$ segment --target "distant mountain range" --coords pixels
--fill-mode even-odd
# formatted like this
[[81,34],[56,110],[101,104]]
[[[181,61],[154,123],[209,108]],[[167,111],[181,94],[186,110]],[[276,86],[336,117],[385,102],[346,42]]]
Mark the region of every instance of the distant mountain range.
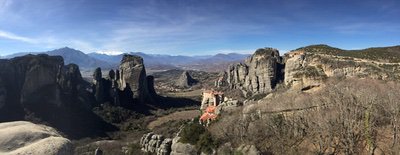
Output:
[[10,55],[8,55],[1,58],[6,59],[7,59],[21,56],[29,54],[34,54],[32,55],[39,54],[58,55],[63,57],[64,59],[65,64],[74,63],[81,67],[79,68],[85,69],[89,69],[97,67],[107,68],[111,68],[115,65],[114,64],[103,61],[89,56],[81,51],[73,49],[68,47],[58,49],[54,50],[45,52],[27,52],[17,53]]
[[[152,70],[182,69],[196,70],[217,71],[221,71],[212,69],[215,68],[220,68],[219,66],[239,62],[244,60],[250,54],[239,54],[235,53],[221,54],[212,55],[190,56],[185,56],[179,55],[175,56],[171,55],[147,54],[140,52],[131,52],[128,54],[137,55],[143,57],[146,68]],[[104,69],[116,68],[120,62],[122,58],[123,54],[117,55],[109,55],[96,53],[92,53],[86,54],[81,51],[67,47],[45,52],[27,52],[17,53],[1,57],[3,59],[7,59],[25,55],[30,54],[38,54],[59,55],[63,57],[66,64],[71,63],[77,64],[83,69],[87,70],[91,70],[95,68],[100,67]]]

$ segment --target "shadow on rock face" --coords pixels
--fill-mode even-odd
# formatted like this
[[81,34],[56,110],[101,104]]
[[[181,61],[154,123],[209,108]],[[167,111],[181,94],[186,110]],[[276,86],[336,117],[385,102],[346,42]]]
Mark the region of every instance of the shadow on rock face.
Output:
[[106,136],[105,132],[117,130],[115,126],[108,124],[92,112],[92,108],[94,101],[93,95],[87,90],[88,84],[82,78],[78,66],[73,64],[64,66],[63,58],[59,56],[51,56],[43,55],[28,55],[7,60],[0,60],[0,78],[2,82],[0,88],[3,92],[1,98],[5,101],[0,108],[0,122],[11,121],[26,120],[51,126],[64,133],[68,138],[75,139],[86,137],[91,137]]
[[35,102],[25,102],[24,113],[26,114],[24,119],[46,124],[55,128],[59,131],[65,134],[68,138],[73,139],[78,139],[88,137],[107,137],[106,132],[116,131],[118,128],[106,122],[92,112],[90,108],[88,108],[84,105],[79,102],[71,102],[67,104],[59,104],[59,105],[47,101],[47,104],[45,100],[41,103]]
[[145,115],[152,115],[151,111],[159,109],[163,109],[180,108],[195,106],[200,106],[200,103],[201,102],[186,98],[182,98],[166,97],[156,95],[156,96],[151,97],[153,98],[147,100],[143,103],[138,99],[134,99],[132,104],[127,105],[123,106],[123,107],[134,111]]
[[163,109],[174,108],[178,108],[192,106],[200,105],[200,102],[198,101],[193,100],[188,98],[170,97],[157,96],[156,101],[158,102],[154,105],[156,106]]

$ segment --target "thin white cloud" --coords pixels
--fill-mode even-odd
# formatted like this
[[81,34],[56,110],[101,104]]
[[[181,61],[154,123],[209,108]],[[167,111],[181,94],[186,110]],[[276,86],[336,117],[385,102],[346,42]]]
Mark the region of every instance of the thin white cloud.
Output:
[[75,48],[81,50],[85,52],[91,52],[99,50],[97,49],[89,42],[77,39],[68,39],[62,38],[62,39],[51,36],[45,36],[38,38],[34,38],[22,36],[15,34],[11,32],[0,30],[0,39],[4,39],[17,41],[27,43],[38,46],[44,47],[48,49],[53,49],[62,47],[67,46]]
[[[133,50],[147,52],[161,53],[182,51],[182,47],[199,46],[204,43],[216,42],[229,36],[245,33],[246,34],[264,34],[268,33],[267,26],[263,25],[239,24],[232,23],[231,21],[221,22],[216,22],[221,19],[214,17],[206,17],[201,15],[191,14],[186,14],[182,17],[178,17],[172,18],[166,17],[168,22],[162,23],[152,22],[155,20],[134,21],[136,20],[116,21],[109,21],[106,25],[110,26],[111,32],[104,40],[99,41],[105,43],[101,45],[105,49],[121,50],[129,51]],[[147,11],[147,14],[158,14],[156,12],[151,13]],[[149,15],[150,17],[141,17],[144,18],[149,18],[153,16]],[[188,51],[182,52],[187,54]],[[204,24],[206,23],[214,23],[212,24]]]
[[[89,29],[82,31],[86,33],[83,40],[79,35],[73,36],[73,33],[65,33],[58,31],[49,33],[36,31],[37,35],[31,38],[15,35],[9,35],[13,33],[7,33],[7,39],[17,40],[37,45],[48,49],[69,46],[86,52],[103,51],[110,53],[119,53],[115,51],[122,51],[126,52],[133,51],[140,51],[150,53],[167,53],[181,51],[182,54],[193,54],[188,52],[191,50],[192,46],[196,47],[207,46],[202,44],[208,44],[212,45],[214,43],[234,35],[247,34],[265,34],[270,32],[269,25],[255,25],[246,21],[242,21],[239,25],[236,20],[226,19],[215,12],[219,8],[212,8],[210,12],[207,8],[212,6],[202,7],[190,6],[186,6],[164,13],[164,11],[175,7],[168,2],[159,1],[155,1],[139,7],[134,5],[119,8],[118,18],[104,19],[97,21],[99,36],[93,37],[87,34],[93,31]],[[15,25],[37,25],[37,20],[31,21],[30,16],[37,17],[42,20],[55,12],[60,16],[60,12],[66,12],[55,2],[48,1],[38,6],[35,1],[23,0],[25,5],[7,4],[11,9],[6,12],[7,16],[0,16],[0,21],[8,21],[5,23],[11,23],[11,19],[19,19]],[[10,17],[18,15],[22,16],[20,18]],[[27,23],[19,24],[23,21],[27,21]],[[22,20],[23,17],[27,19]]]
[[110,55],[117,55],[125,53],[121,51],[107,50],[99,50],[101,51],[96,51],[96,53]]
[[36,40],[31,38],[18,35],[13,33],[0,30],[0,38],[8,39],[13,40],[20,41],[28,43],[37,43],[37,41]]

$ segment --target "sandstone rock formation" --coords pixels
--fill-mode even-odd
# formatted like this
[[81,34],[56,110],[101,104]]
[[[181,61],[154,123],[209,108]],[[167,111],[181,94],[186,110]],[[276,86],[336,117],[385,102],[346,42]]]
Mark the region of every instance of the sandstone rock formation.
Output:
[[105,86],[105,80],[103,80],[102,75],[102,73],[101,68],[96,68],[96,69],[93,74],[93,80],[94,86],[93,91],[95,98],[98,103],[102,103],[105,102],[106,98],[105,89],[106,91],[104,84]]
[[236,148],[237,152],[241,152],[242,154],[251,155],[261,155],[261,154],[254,145],[243,145],[239,146],[237,149]]
[[299,90],[304,88],[307,86],[317,86],[320,81],[327,77],[326,76],[325,74],[321,72],[320,68],[315,64],[311,65],[307,64],[308,58],[306,61],[306,53],[301,51],[296,51],[298,52],[293,52],[286,54],[285,71],[284,81],[285,85],[291,86],[294,90],[295,89]]
[[142,151],[158,155],[198,155],[197,150],[194,145],[179,142],[180,137],[176,137],[172,139],[168,138],[164,138],[162,135],[158,135],[153,133],[149,133],[143,135],[140,141],[140,144],[142,148]]
[[170,138],[165,138],[161,135],[153,134],[154,133],[150,133],[143,135],[143,136],[140,141],[140,144],[142,148],[142,151],[152,153],[158,155],[168,155],[171,153],[171,149],[172,141]]
[[[195,146],[188,143],[183,143],[179,141],[181,137],[177,136],[173,139],[167,138],[165,138],[161,135],[156,134],[152,133],[148,133],[143,135],[140,141],[141,150],[148,153],[159,155],[195,155],[199,154]],[[241,154],[257,155],[261,154],[257,148],[253,145],[241,145],[237,148],[232,148],[232,147],[229,142],[229,145],[223,145],[219,147],[221,148],[216,149],[217,154],[226,154],[227,152],[223,150],[230,150],[231,153],[238,152],[243,153]],[[203,154],[205,153],[200,153]]]
[[150,75],[146,77],[147,81],[147,86],[150,96],[154,97],[158,95],[157,94],[154,88],[154,76],[153,76]]
[[181,88],[186,88],[190,87],[196,83],[197,81],[191,77],[191,76],[188,71],[184,71],[176,82],[175,85]]
[[134,101],[132,99],[137,99],[144,104],[145,101],[152,102],[154,97],[157,95],[154,89],[154,76],[146,76],[146,73],[142,58],[138,56],[130,55],[125,54],[122,59],[118,70],[109,70],[107,78],[108,79],[102,78],[102,73],[100,68],[96,69],[93,75],[93,89],[97,102],[101,104],[104,103],[111,103],[114,105],[131,106]]
[[[85,92],[85,83],[80,74],[78,66],[72,64],[65,66],[64,65],[62,57],[57,56],[39,55],[36,56],[32,55],[26,55],[28,56],[14,58],[9,60],[0,60],[0,79],[2,79],[3,84],[2,88],[8,93],[4,93],[3,98],[5,98],[5,102],[4,106],[16,107],[20,105],[34,107],[38,104],[43,105],[61,106],[64,102],[68,102],[64,99],[73,98],[79,98],[75,96],[86,95],[85,93],[77,93],[80,92]],[[81,96],[81,98],[87,99],[88,97]],[[91,103],[89,101],[85,103]]]
[[[396,72],[400,67],[400,63],[395,63],[385,62],[385,60],[372,60],[367,57],[363,58],[357,54],[358,57],[347,56],[340,53],[346,53],[346,51],[323,45],[314,45],[289,52],[285,56],[285,77],[284,83],[294,89],[299,90],[306,90],[323,84],[323,80],[330,77],[339,77],[368,78],[386,80],[395,80],[400,78],[400,72]],[[351,51],[354,52],[361,52],[359,51]]]
[[400,69],[400,65],[396,56],[392,57],[387,57],[386,61],[382,55],[394,55],[393,51],[399,50],[394,47],[371,49],[378,50],[383,54],[377,56],[372,54],[377,51],[369,51],[369,49],[356,51],[348,51],[335,48],[324,45],[314,45],[301,48],[287,53],[282,57],[279,56],[279,52],[275,49],[269,48],[259,49],[249,58],[243,63],[231,65],[225,73],[226,77],[222,74],[220,79],[216,82],[215,86],[220,87],[226,81],[230,89],[238,89],[248,96],[264,93],[269,93],[274,89],[276,85],[281,83],[294,90],[306,91],[323,85],[325,79],[331,77],[345,77],[367,78],[387,80],[395,80],[400,79],[400,72],[395,72]]
[[232,89],[239,89],[243,90],[245,94],[249,93],[253,94],[266,93],[271,92],[279,81],[281,80],[282,76],[281,70],[282,66],[282,61],[278,50],[270,48],[266,48],[262,49],[258,49],[250,58],[246,59],[245,63],[241,63],[233,65],[231,65],[227,71],[227,82]]
[[102,73],[101,68],[97,68],[93,74],[93,85],[92,87],[94,95],[96,99],[97,103],[101,104],[106,103],[110,103],[114,105],[121,105],[120,101],[120,97],[122,92],[119,89],[118,79],[116,79],[115,72],[114,70],[110,70],[108,74],[108,78],[106,79],[102,77]]
[[148,98],[149,92],[147,87],[147,83],[145,67],[143,63],[143,59],[138,56],[125,54],[122,59],[119,67],[120,73],[120,90],[123,90],[128,87],[133,93],[133,97],[138,98],[142,101],[144,101],[147,96]]
[[[82,79],[78,66],[72,64],[64,66],[63,58],[59,56],[50,56],[43,54],[38,55],[28,55],[7,60],[0,60],[0,91],[3,90],[0,96],[0,121],[21,120],[39,120],[48,123],[54,127],[69,135],[78,136],[94,134],[105,131],[100,131],[94,126],[101,125],[106,126],[99,118],[95,116],[91,109],[95,101],[93,96],[90,91],[90,84]],[[90,126],[82,127],[83,122],[90,122]]]
[[79,68],[80,67],[75,64],[69,64],[64,67],[62,67],[62,71],[58,73],[57,84],[58,82],[62,90],[64,90],[64,94],[65,93],[72,95],[78,95],[78,93],[82,88],[82,81],[83,81]]
[[195,146],[187,143],[183,143],[179,142],[180,137],[175,137],[172,142],[171,149],[171,155],[195,155],[197,154],[197,150],[196,150]]
[[227,73],[226,72],[222,72],[221,74],[220,72],[219,78],[215,81],[214,86],[218,88],[226,85],[227,75]]
[[73,154],[73,150],[72,143],[67,139],[62,137],[57,131],[52,128],[47,126],[34,124],[29,122],[19,121],[18,122],[14,122],[0,123],[0,154],[16,155],[25,154],[30,154],[63,155],[68,155]]

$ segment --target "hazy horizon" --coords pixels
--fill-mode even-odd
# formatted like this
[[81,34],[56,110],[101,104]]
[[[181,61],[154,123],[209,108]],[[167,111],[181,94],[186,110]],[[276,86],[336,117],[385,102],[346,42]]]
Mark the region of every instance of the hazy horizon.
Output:
[[281,1],[241,1],[237,0],[229,1],[193,1],[181,1],[177,0],[167,1],[156,0],[142,1],[121,0],[116,2],[110,1],[79,0],[75,1],[61,0],[39,0],[35,1],[23,0],[18,1],[6,0],[0,0],[0,56],[21,52],[39,52],[52,50],[67,46],[87,53],[98,52],[111,54],[134,51],[150,54],[190,55],[210,55],[220,53],[242,53],[249,54],[262,47],[272,47],[284,52],[312,44],[325,44],[344,49],[361,49],[371,47],[393,46],[400,44],[400,19],[398,19],[400,2],[395,0],[373,1],[319,1],[315,0],[305,1],[293,1],[289,0]]
[[30,51],[18,52],[2,55],[0,52],[0,57],[11,56],[15,54],[23,54],[27,53],[38,54],[42,53],[49,52],[65,48],[68,48],[82,52],[86,54],[94,54],[92,53],[98,54],[102,54],[112,56],[124,54],[136,53],[140,53],[148,55],[160,55],[179,56],[187,56],[191,57],[200,56],[211,56],[221,54],[236,54],[249,55],[253,54],[255,50],[254,51],[244,52],[239,52],[223,51],[219,51],[216,53],[204,54],[190,55],[186,54],[172,54],[164,53],[166,54],[151,53],[136,51],[114,51],[114,53],[106,53],[99,51],[94,52],[82,51],[82,50],[70,47],[60,47],[62,48],[57,48],[44,51]]

